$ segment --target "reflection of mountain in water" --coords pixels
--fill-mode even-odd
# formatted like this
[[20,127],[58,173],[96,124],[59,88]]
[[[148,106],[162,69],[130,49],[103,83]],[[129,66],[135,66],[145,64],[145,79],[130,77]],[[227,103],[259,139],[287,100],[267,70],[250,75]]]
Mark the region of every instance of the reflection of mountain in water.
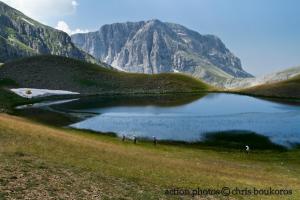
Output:
[[146,96],[100,96],[84,97],[77,101],[65,103],[66,104],[56,105],[52,107],[56,108],[60,108],[73,110],[84,109],[102,108],[106,107],[127,106],[146,106],[150,105],[163,107],[178,106],[190,103],[206,96],[206,93],[198,94],[184,94],[179,93],[175,95]]

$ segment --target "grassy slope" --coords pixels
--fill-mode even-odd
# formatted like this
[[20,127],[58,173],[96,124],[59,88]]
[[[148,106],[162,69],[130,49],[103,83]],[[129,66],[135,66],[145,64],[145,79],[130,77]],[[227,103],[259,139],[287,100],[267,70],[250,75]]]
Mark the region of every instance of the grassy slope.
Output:
[[108,94],[124,93],[128,94],[133,93],[161,93],[184,92],[196,92],[209,90],[211,88],[202,82],[191,77],[179,74],[163,74],[153,75],[126,73],[106,69],[99,66],[86,63],[77,60],[55,56],[38,56],[23,59],[3,65],[0,69],[0,79],[2,78],[13,80],[21,87],[43,88],[69,90],[79,92],[83,94]]
[[[0,197],[45,199],[52,197],[68,199],[73,198],[97,199],[97,195],[104,199],[117,199],[122,197],[126,199],[156,199],[164,196],[164,189],[173,187],[210,188],[217,188],[225,186],[232,187],[250,187],[255,186],[261,188],[293,188],[293,196],[281,197],[279,199],[300,199],[300,170],[299,151],[273,152],[266,151],[247,154],[237,151],[220,151],[161,145],[156,147],[148,143],[139,143],[135,145],[130,142],[123,143],[119,139],[101,135],[89,134],[85,132],[52,128],[20,118],[2,114],[0,120]],[[278,196],[267,196],[263,197],[245,196],[244,199],[278,199]]]
[[249,88],[244,89],[239,91],[239,92],[247,94],[260,96],[273,97],[295,98],[300,98],[300,76],[297,76],[289,80],[271,84],[266,84]]
[[27,99],[20,97],[17,95],[3,88],[6,87],[13,87],[18,85],[14,82],[10,80],[4,79],[5,80],[0,80],[0,113],[3,112],[10,112],[13,110],[14,106],[24,104],[31,103]]

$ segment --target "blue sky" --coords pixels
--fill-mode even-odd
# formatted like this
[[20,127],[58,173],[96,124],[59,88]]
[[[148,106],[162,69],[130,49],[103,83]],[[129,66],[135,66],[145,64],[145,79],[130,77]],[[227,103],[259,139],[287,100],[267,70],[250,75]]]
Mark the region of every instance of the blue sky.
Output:
[[[59,21],[63,22],[62,28],[69,32],[92,31],[99,29],[102,25],[117,22],[148,20],[153,18],[181,24],[202,34],[214,34],[221,38],[222,40],[231,51],[242,60],[243,67],[249,72],[255,75],[260,75],[265,74],[289,67],[300,65],[300,1],[294,0],[84,0],[52,0],[47,6],[43,5],[45,11],[38,7],[39,4],[44,4],[49,0],[14,0],[14,6],[31,16],[51,26],[56,27]],[[21,1],[35,2],[36,9],[23,5],[17,3]]]

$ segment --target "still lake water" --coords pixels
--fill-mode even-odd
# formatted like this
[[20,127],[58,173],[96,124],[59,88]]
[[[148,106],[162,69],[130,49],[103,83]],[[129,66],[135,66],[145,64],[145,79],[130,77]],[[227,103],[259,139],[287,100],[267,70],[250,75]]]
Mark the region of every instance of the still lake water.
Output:
[[104,132],[116,132],[119,136],[124,135],[130,137],[134,136],[146,138],[151,138],[154,136],[160,140],[186,141],[191,142],[196,141],[200,141],[206,133],[219,131],[238,130],[252,131],[269,137],[275,143],[286,145],[290,143],[300,143],[300,108],[299,104],[288,104],[269,101],[247,96],[236,95],[232,94],[211,94],[189,97],[181,94],[176,97],[159,97],[119,98],[101,98],[81,100],[66,104],[65,108],[73,110],[98,113],[96,116],[92,117],[71,125],[71,127]]

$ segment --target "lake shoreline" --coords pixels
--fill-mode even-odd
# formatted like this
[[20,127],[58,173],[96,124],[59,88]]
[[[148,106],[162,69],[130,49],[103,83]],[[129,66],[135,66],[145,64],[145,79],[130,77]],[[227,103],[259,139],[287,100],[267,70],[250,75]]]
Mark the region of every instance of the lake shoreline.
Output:
[[[27,109],[20,112],[20,110],[16,111],[17,115],[29,118],[34,120],[38,122],[44,123],[52,126],[69,127],[70,125],[79,123],[99,115],[100,116],[101,112],[97,111],[97,112],[89,110],[83,110],[71,108],[61,106],[54,104],[56,105],[51,105],[40,108],[32,109],[33,110]],[[156,102],[155,99],[168,99],[166,102],[169,107],[174,99],[178,99],[176,95],[166,94],[163,95],[149,95],[119,96],[115,95],[105,96],[101,95],[85,96],[81,97],[90,100],[91,97],[102,100],[98,104],[94,105],[96,107],[100,105],[100,107],[113,106],[114,103],[107,104],[102,102],[103,99],[108,98],[114,101],[118,98],[118,102],[124,103],[122,98],[136,99],[141,104],[140,99],[146,99],[148,100],[140,105],[155,105]],[[174,144],[180,144],[185,143],[188,145],[193,145],[201,143],[201,140],[192,141],[178,140],[172,140],[164,138],[159,138],[157,135],[157,138],[160,142]],[[113,130],[109,131],[104,131],[87,128],[81,128],[77,127],[78,129],[83,130],[94,131],[101,134],[106,134],[103,132],[108,132],[113,133]],[[199,98],[197,95],[204,93],[193,93],[189,95],[193,98],[186,103],[197,101],[194,98]],[[136,137],[140,140],[148,141],[150,137],[147,139],[142,136],[137,135]],[[244,131],[248,129],[234,129],[231,131],[238,131],[236,130]],[[35,109],[40,109],[44,111],[44,115]],[[211,95],[217,94],[218,95],[221,93],[205,93]],[[114,133],[116,135],[122,136],[123,134],[117,131],[118,134]],[[163,109],[166,103],[160,105]],[[221,130],[216,132],[223,132],[227,130]],[[229,93],[232,95],[236,95],[240,96],[239,94],[235,94]],[[279,101],[272,99],[271,101],[274,102]],[[253,131],[256,133],[261,133],[258,131]],[[269,101],[271,99],[262,99]],[[75,105],[80,104],[75,102]],[[227,92],[222,94],[228,94]],[[57,97],[53,98],[57,100]],[[90,104],[89,100],[87,104]],[[177,107],[177,104],[173,105]],[[48,101],[51,103],[51,101],[47,100]],[[202,96],[200,96],[201,100]],[[127,105],[126,103],[123,105]],[[30,106],[34,106],[34,104]],[[169,98],[174,97],[176,98]],[[135,104],[131,105],[134,106]]]

